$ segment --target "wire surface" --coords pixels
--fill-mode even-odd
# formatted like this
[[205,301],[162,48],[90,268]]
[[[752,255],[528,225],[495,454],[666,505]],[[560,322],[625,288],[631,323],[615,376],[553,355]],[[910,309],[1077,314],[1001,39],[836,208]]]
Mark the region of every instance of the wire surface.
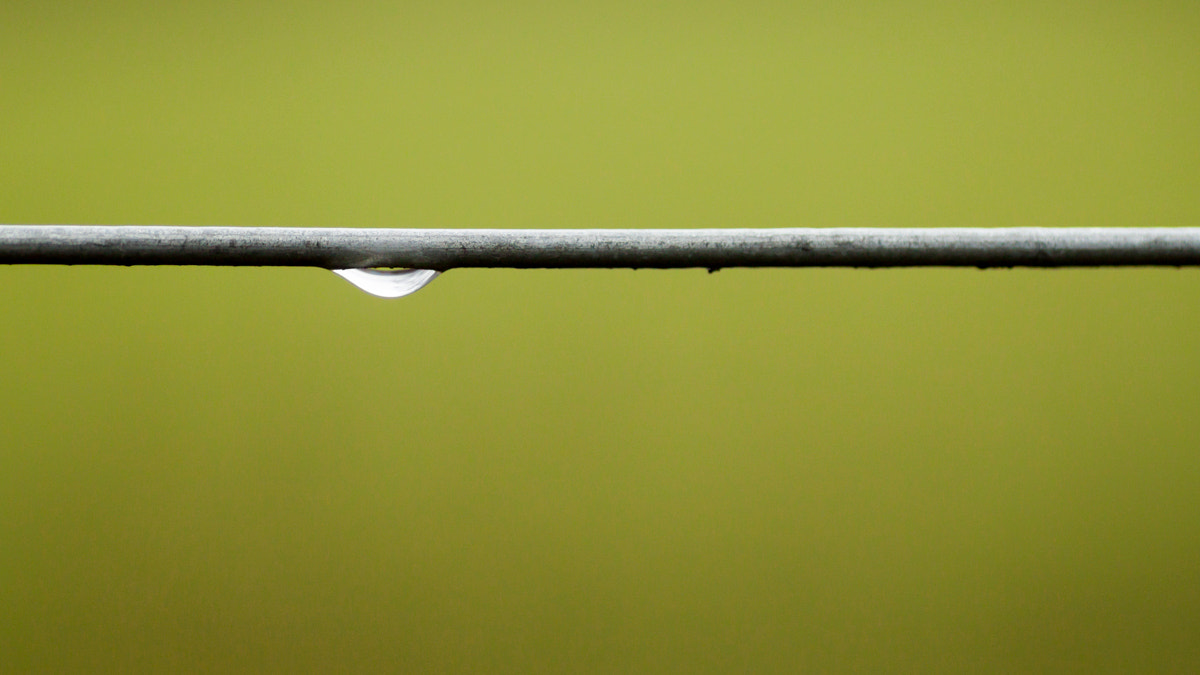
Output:
[[151,226],[0,225],[0,264],[183,265],[247,266],[308,266],[336,269],[378,267],[401,267],[440,270],[465,267],[521,268],[913,267],[918,266],[1030,267],[1200,265],[1200,228],[830,228],[625,230],[375,229]]

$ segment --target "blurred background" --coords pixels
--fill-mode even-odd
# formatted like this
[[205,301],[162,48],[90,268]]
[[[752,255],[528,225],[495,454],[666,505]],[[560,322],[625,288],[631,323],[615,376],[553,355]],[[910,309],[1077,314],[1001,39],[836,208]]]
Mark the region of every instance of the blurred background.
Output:
[[[368,296],[322,269],[0,267],[0,670],[7,672],[306,672],[332,670],[425,672],[851,672],[1194,672],[1200,663],[1200,270],[999,270],[451,271],[415,296],[391,302]],[[397,227],[1200,226],[1200,5],[1190,2],[820,2],[810,3],[156,2],[57,3],[8,1],[0,5],[0,223]]]

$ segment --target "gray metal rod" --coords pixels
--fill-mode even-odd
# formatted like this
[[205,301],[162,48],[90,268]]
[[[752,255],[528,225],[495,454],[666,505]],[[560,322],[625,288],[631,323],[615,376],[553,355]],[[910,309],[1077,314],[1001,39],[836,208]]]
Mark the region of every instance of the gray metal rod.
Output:
[[0,264],[310,266],[334,269],[377,267],[402,267],[441,270],[466,267],[557,268],[890,267],[937,266],[1009,267],[1200,265],[1200,228],[990,228],[684,229],[671,230],[387,229],[137,226],[52,226],[0,225]]

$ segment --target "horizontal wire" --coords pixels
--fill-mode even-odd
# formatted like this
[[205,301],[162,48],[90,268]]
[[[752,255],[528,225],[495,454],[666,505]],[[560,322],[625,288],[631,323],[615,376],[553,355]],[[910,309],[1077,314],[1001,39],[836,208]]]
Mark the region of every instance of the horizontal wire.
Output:
[[245,266],[311,266],[331,269],[397,267],[443,270],[455,268],[676,268],[775,267],[903,267],[926,266],[1022,267],[1200,265],[1200,228],[931,228],[609,229],[395,229],[39,225],[0,225],[0,264],[179,265]]

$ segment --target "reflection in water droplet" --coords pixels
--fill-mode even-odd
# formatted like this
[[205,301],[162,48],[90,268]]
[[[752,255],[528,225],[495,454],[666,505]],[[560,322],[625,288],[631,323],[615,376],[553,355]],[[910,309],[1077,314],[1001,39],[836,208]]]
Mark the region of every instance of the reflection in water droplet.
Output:
[[332,271],[362,290],[375,296],[387,298],[399,298],[413,293],[424,287],[440,274],[440,271],[424,269],[403,269],[393,270],[369,269],[345,269]]

